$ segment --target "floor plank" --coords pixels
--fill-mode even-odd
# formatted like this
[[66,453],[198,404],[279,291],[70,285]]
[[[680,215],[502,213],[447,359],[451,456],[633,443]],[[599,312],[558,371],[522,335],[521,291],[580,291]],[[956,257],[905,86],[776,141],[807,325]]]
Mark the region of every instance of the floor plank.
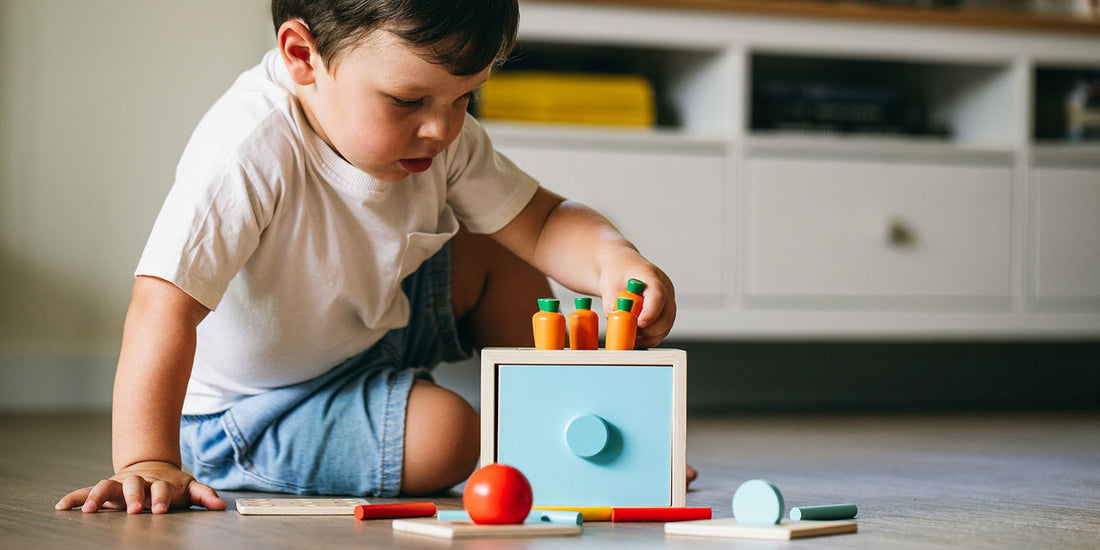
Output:
[[[58,415],[2,415],[0,421],[0,540],[5,548],[235,548],[259,547],[271,550],[310,547],[435,548],[446,546],[477,548],[670,548],[773,548],[791,543],[803,548],[1095,548],[1100,537],[1100,413],[1061,414],[693,417],[688,422],[688,459],[702,474],[688,494],[688,506],[713,506],[716,517],[731,517],[731,494],[744,479],[766,478],[780,487],[789,506],[850,502],[859,505],[859,533],[783,543],[665,536],[659,524],[588,524],[582,537],[569,539],[446,542],[391,531],[388,521],[362,522],[340,517],[242,517],[235,512],[181,511],[162,516],[105,513],[55,512],[51,506],[66,491],[98,480],[109,468],[109,419],[104,416]],[[442,509],[460,508],[458,492],[432,499]],[[234,497],[257,495],[225,493],[231,509]]]

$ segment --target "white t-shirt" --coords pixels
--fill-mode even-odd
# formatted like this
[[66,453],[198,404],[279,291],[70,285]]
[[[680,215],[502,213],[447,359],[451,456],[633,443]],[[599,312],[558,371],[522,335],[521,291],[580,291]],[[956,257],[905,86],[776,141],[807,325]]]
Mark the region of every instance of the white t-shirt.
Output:
[[312,130],[301,109],[281,57],[273,50],[254,68],[242,74],[199,123],[181,157],[174,184],[155,223],[135,273],[169,280],[212,311],[199,326],[196,354],[183,414],[202,414],[222,411],[244,397],[314,378],[377,342],[388,330],[406,325],[410,309],[399,283],[439,249],[458,230],[458,220],[474,233],[493,233],[513,219],[532,197],[539,184],[494,150],[480,125],[468,116],[460,136],[436,158],[429,170],[392,183],[379,180],[347,163]]

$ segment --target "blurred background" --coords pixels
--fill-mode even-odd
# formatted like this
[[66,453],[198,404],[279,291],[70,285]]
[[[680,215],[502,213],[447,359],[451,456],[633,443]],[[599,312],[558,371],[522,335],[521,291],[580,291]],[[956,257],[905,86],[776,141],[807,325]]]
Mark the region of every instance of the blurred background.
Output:
[[[108,410],[115,364],[135,266],[151,225],[171,184],[177,159],[198,119],[240,72],[254,65],[274,43],[267,0],[165,2],[142,0],[0,0],[0,365],[0,411]],[[1094,304],[1067,334],[1019,338],[995,332],[983,337],[904,337],[815,336],[815,332],[761,329],[729,332],[699,329],[712,317],[685,315],[685,332],[675,332],[666,345],[689,350],[689,407],[696,412],[841,410],[1094,409],[1100,406],[1100,332]],[[1095,15],[1095,3],[1084,1],[902,1],[882,2],[898,9],[955,9],[1087,19]],[[1081,80],[1100,71],[1100,50],[1090,64],[1054,68],[1045,83],[1055,87],[1056,109]],[[477,403],[477,363],[442,366],[439,379]],[[770,52],[753,60],[769,64],[781,76],[808,69],[805,58]],[[544,35],[518,62],[521,69],[537,64],[540,54],[560,60],[579,46],[554,49]],[[666,63],[724,64],[726,58],[691,45],[687,53],[666,54]],[[526,138],[506,124],[495,130],[524,157]],[[691,111],[673,117],[660,110],[642,122],[693,124]],[[651,49],[604,50],[647,65]],[[699,147],[726,153],[725,137],[706,138]],[[665,150],[669,137],[640,140],[641,149]],[[685,291],[687,307],[706,310],[706,294],[695,298]],[[744,126],[766,131],[779,122],[757,118]],[[1065,125],[1039,129],[1063,141]],[[858,73],[883,67],[846,63],[842,65]],[[982,66],[975,73],[998,81],[997,70]],[[674,252],[698,258],[710,252],[688,248]],[[934,138],[947,131],[940,127],[921,128]],[[1100,273],[1086,272],[1077,277],[1100,281]],[[823,6],[851,6],[852,2],[819,2]],[[887,31],[890,23],[866,23]]]
[[106,407],[109,403],[114,369],[136,261],[173,178],[180,152],[201,116],[242,71],[255,64],[273,44],[269,2],[258,0],[168,2],[136,0],[89,2],[62,0],[3,0],[0,4],[0,132],[0,408]]

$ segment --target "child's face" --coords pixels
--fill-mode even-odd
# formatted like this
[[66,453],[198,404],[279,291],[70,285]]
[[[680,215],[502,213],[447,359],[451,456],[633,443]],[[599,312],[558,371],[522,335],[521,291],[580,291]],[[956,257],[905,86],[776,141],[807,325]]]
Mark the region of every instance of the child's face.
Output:
[[431,166],[432,158],[452,142],[461,131],[470,94],[489,77],[490,67],[473,76],[455,76],[442,67],[424,59],[392,33],[382,30],[371,33],[357,48],[345,53],[332,68],[316,71],[315,85],[300,90],[300,98],[314,130],[347,161],[375,177],[385,181],[400,181],[413,172],[423,172]]

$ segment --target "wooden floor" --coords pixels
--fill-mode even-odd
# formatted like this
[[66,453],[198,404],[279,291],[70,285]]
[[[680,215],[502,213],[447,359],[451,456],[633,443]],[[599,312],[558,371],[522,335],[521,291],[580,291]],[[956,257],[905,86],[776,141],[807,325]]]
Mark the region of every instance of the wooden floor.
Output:
[[[687,498],[690,506],[713,506],[716,517],[731,517],[730,500],[734,489],[747,478],[767,478],[781,489],[789,506],[850,502],[859,505],[859,533],[778,543],[664,536],[661,525],[588,523],[582,537],[565,539],[474,541],[452,546],[494,550],[502,548],[774,548],[788,546],[800,548],[1100,548],[1100,413],[1082,414],[974,415],[691,418],[688,431],[688,460],[702,472]],[[350,518],[241,517],[235,512],[182,511],[160,516],[107,513],[55,512],[52,506],[64,491],[99,480],[109,466],[109,425],[106,416],[0,416],[0,548],[263,548],[442,548],[452,543],[392,532],[388,521],[361,522]],[[441,508],[459,508],[457,493],[434,499]],[[232,499],[243,494],[224,493],[232,511]]]

